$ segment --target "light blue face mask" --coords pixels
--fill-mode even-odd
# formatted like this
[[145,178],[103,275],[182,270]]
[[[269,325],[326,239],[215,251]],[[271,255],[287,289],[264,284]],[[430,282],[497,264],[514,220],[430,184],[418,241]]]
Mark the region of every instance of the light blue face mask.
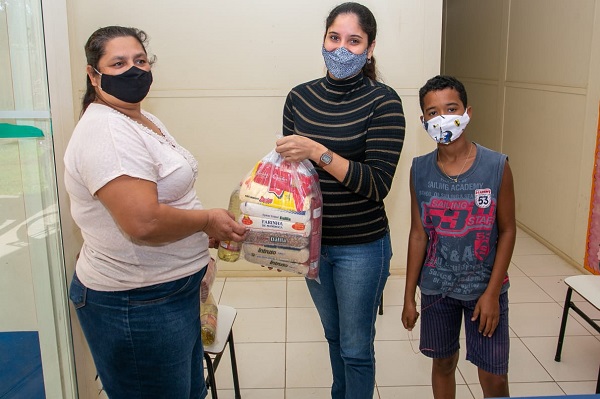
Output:
[[327,51],[323,46],[322,52],[327,69],[332,76],[337,79],[345,79],[353,76],[359,73],[367,61],[367,49],[361,54],[355,54],[351,52],[344,47],[340,47],[333,51]]

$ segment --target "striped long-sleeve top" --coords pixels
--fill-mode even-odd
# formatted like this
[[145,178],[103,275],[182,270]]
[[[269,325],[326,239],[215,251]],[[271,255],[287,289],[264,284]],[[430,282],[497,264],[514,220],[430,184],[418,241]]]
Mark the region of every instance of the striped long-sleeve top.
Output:
[[287,97],[283,114],[283,135],[298,134],[319,142],[335,153],[349,160],[349,168],[343,181],[338,181],[323,169],[317,167],[323,196],[322,245],[348,245],[372,242],[384,236],[388,229],[388,222],[383,201],[389,192],[402,148],[405,134],[405,120],[401,100],[395,91],[382,83],[373,81],[361,74],[343,81],[332,80],[328,76],[299,85],[290,91]]

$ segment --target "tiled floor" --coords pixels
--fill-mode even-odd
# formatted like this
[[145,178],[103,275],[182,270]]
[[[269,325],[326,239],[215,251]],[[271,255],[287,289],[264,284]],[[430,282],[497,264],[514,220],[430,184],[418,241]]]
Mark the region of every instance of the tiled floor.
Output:
[[[238,314],[234,326],[234,337],[243,399],[328,399],[331,380],[327,346],[317,314],[302,278],[274,278],[218,278],[213,287],[213,294],[221,303],[236,307]],[[554,358],[566,288],[563,278],[581,273],[520,229],[510,270],[511,286],[509,291],[510,307],[511,345],[509,378],[511,395],[516,396],[582,394],[594,392],[600,359],[600,335],[572,311],[568,324],[561,363],[554,362]],[[378,317],[376,338],[377,384],[374,398],[407,398],[418,399],[432,398],[430,382],[430,360],[418,352],[418,327],[411,336],[403,329],[400,319],[402,308],[404,284],[404,276],[391,276],[386,286],[384,314]],[[457,376],[457,398],[482,398],[475,366],[464,360],[464,352],[459,362]],[[229,355],[225,353],[217,371],[220,399],[234,398]]]

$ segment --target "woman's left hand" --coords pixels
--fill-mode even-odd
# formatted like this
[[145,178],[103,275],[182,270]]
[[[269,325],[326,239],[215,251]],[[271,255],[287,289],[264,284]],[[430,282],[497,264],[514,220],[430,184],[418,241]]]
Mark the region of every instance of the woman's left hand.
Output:
[[295,135],[286,136],[276,141],[276,152],[280,154],[286,161],[293,162],[300,162],[306,159],[317,161],[321,154],[327,150],[324,146],[306,137],[294,134]]

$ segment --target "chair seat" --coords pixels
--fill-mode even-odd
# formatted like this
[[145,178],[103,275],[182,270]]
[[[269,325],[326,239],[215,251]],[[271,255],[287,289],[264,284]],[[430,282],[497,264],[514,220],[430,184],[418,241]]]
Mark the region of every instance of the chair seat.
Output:
[[214,355],[223,352],[224,349],[228,341],[229,335],[236,317],[237,313],[235,308],[225,305],[218,304],[218,308],[216,336],[214,342],[210,345],[204,345],[204,351]]
[[587,301],[600,311],[600,275],[577,275],[565,278],[564,282]]

